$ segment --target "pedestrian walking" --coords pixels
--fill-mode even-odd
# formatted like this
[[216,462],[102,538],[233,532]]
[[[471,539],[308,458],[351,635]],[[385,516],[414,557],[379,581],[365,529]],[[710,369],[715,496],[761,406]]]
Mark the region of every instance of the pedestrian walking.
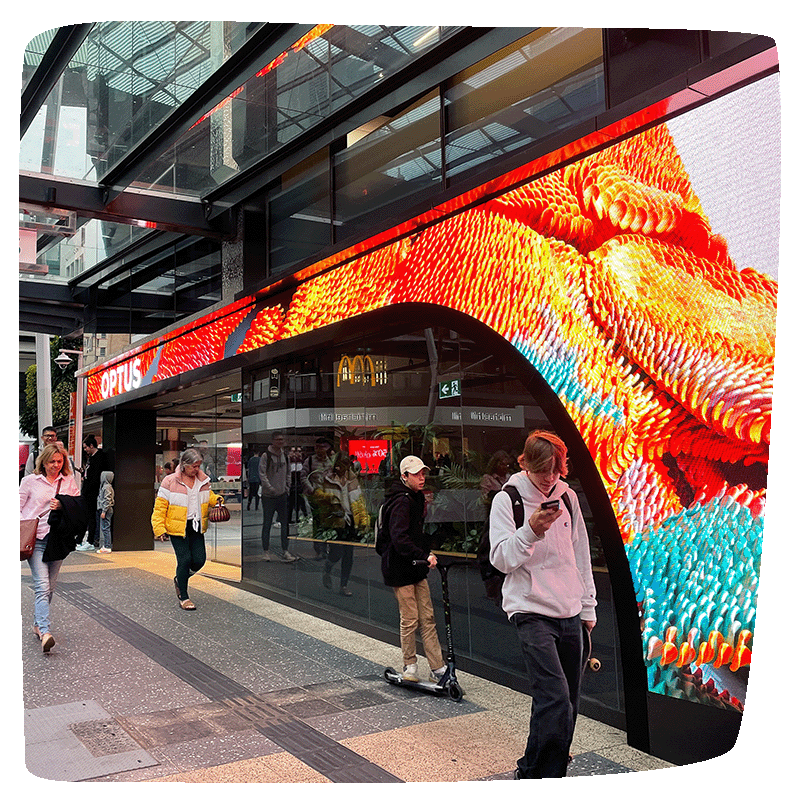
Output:
[[512,475],[505,485],[516,487],[523,502],[526,522],[518,530],[514,518],[511,496],[504,490],[496,494],[490,510],[490,562],[505,575],[502,590],[502,606],[517,632],[530,682],[532,700],[529,731],[525,752],[517,762],[515,778],[529,779],[565,776],[578,712],[578,704],[583,658],[583,629],[591,632],[596,620],[596,592],[592,574],[589,541],[576,495],[563,479],[567,474],[567,447],[561,439],[548,431],[535,431],[528,436],[519,462],[523,471]]
[[277,514],[281,530],[280,537],[283,560],[289,562],[297,560],[296,556],[288,551],[289,495],[291,480],[289,460],[285,450],[286,436],[279,432],[274,432],[265,452],[261,455],[259,465],[259,477],[261,488],[261,498],[263,518],[262,527],[262,544],[264,560],[271,560],[269,549],[271,529],[273,518]]
[[[59,532],[51,530],[51,512],[64,512],[68,502],[65,497],[78,498],[80,493],[72,472],[67,452],[60,442],[44,445],[35,462],[33,473],[23,478],[19,485],[21,519],[38,519],[35,547],[27,561],[32,574],[34,591],[34,622],[33,631],[41,641],[43,653],[48,654],[56,642],[51,630],[50,608],[59,572],[66,554],[74,548],[76,533],[68,530],[69,542],[58,541]],[[82,503],[68,509],[71,515],[78,513],[77,525],[82,532],[85,528],[85,511],[81,515]]]
[[41,447],[35,444],[31,448],[28,457],[26,461],[24,475],[29,475],[33,473],[36,461],[41,451],[41,448],[50,444],[54,444],[58,441],[57,432],[55,428],[51,426],[45,426],[41,432]]
[[107,461],[105,453],[99,448],[95,436],[90,434],[83,439],[83,450],[88,458],[81,487],[81,495],[84,499],[87,507],[90,511],[88,515],[88,525],[85,543],[81,535],[76,549],[80,551],[90,551],[95,549],[99,546],[96,519],[96,515],[90,512],[96,507],[97,499],[100,488],[100,476],[107,467]]
[[164,478],[158,491],[151,519],[154,535],[157,539],[168,534],[176,555],[176,574],[173,580],[180,607],[185,610],[196,610],[196,606],[188,597],[188,581],[190,576],[198,572],[205,565],[206,555],[204,535],[208,525],[208,511],[211,506],[223,503],[223,498],[215,494],[210,488],[210,478],[201,469],[203,458],[198,450],[190,448],[181,453],[176,471]]
[[112,471],[107,470],[101,473],[96,513],[97,517],[96,525],[101,546],[97,552],[108,553],[112,551],[112,536],[111,532],[115,495],[113,485],[114,475]]

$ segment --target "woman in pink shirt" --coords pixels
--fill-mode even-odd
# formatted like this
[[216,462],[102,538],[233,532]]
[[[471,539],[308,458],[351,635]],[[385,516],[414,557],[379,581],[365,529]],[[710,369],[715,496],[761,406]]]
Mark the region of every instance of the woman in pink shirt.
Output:
[[43,558],[50,529],[48,519],[50,511],[63,508],[61,502],[56,498],[56,494],[78,496],[80,492],[72,473],[68,456],[63,444],[59,442],[44,447],[36,461],[33,473],[24,477],[19,486],[21,519],[39,518],[34,552],[28,560],[34,584],[34,632],[41,640],[43,653],[47,654],[56,643],[50,629],[50,604],[62,560],[45,562]]

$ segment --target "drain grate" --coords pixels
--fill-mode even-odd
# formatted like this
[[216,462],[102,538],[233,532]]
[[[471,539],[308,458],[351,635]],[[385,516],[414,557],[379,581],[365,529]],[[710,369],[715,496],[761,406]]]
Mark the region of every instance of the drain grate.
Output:
[[114,719],[84,721],[70,725],[69,728],[87,750],[95,757],[111,755],[141,749],[139,745]]
[[[253,725],[254,729],[283,749],[319,772],[333,782],[359,783],[364,782],[403,783],[400,779],[294,717],[290,713],[255,696],[250,690],[187,653],[171,643],[112,608],[103,604],[83,589],[83,584],[63,584],[58,587],[58,594],[73,605],[91,615],[97,622],[210,699],[223,702],[235,713]],[[77,734],[88,747],[107,747],[115,737],[103,731],[95,732],[89,727]],[[135,746],[135,742],[119,727],[120,734],[128,738]]]

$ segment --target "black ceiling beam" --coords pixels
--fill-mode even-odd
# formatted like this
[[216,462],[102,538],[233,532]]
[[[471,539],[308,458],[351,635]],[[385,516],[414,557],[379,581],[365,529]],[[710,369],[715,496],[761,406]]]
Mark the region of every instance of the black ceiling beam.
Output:
[[21,95],[20,140],[24,136],[37,113],[93,26],[92,22],[87,24],[71,25],[59,28],[44,55],[41,61]]
[[26,314],[20,311],[18,326],[20,331],[25,331],[31,333],[41,333],[53,336],[67,337],[82,327],[82,323],[75,326],[63,325],[54,324],[53,318],[45,315],[35,314]]
[[314,27],[309,25],[267,23],[259,29],[199,87],[162,122],[153,129],[118,162],[98,179],[106,193],[105,198],[108,203],[134,181],[145,165],[157,159],[205,113],[209,111],[242,85],[251,74],[278,56]]
[[218,239],[228,237],[232,230],[230,219],[222,218],[208,219],[200,201],[182,200],[159,193],[147,194],[133,191],[120,193],[109,206],[101,187],[78,183],[40,174],[26,174],[19,175],[19,203],[75,211],[81,216],[131,225],[147,222],[160,229]]
[[386,78],[360,96],[342,106],[319,123],[261,158],[203,197],[209,219],[226,212],[232,207],[247,201],[283,172],[355,128],[392,108],[399,107],[413,100],[464,69],[519,39],[537,28],[489,28],[467,27],[453,35],[394,74]]
[[69,286],[62,283],[58,283],[48,280],[30,280],[20,279],[18,285],[20,299],[29,299],[35,302],[49,302],[63,304],[74,303],[79,306],[76,302]]

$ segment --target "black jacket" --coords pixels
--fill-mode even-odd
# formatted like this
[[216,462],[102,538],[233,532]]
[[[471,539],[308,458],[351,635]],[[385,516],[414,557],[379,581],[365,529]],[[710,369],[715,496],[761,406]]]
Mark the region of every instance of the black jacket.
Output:
[[106,455],[102,449],[98,449],[89,459],[87,465],[81,489],[81,495],[87,498],[92,504],[96,503],[99,492],[101,472],[108,470]]
[[392,486],[387,494],[388,503],[383,513],[389,516],[383,523],[389,533],[390,545],[382,552],[382,572],[385,584],[389,586],[404,586],[419,582],[427,576],[429,569],[427,564],[413,566],[413,560],[426,561],[430,553],[431,537],[424,532],[425,498],[422,491],[413,491],[398,480]]
[[47,562],[62,560],[75,549],[77,541],[82,538],[86,528],[88,513],[85,497],[57,494],[56,498],[61,501],[62,509],[51,511],[48,521],[50,528],[42,561]]

